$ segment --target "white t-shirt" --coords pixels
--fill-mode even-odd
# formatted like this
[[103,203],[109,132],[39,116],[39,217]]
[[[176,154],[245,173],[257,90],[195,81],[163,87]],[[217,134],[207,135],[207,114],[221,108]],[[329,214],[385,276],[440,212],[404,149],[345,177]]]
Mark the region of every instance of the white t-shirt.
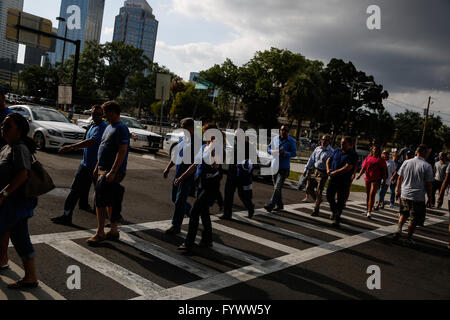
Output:
[[[446,174],[450,174],[450,164],[448,167],[447,165]],[[448,195],[450,201],[450,186],[448,189]]]
[[432,166],[423,159],[424,158],[416,157],[413,159],[411,159],[404,162],[398,173],[399,176],[403,177],[402,189],[401,194],[401,198],[418,202],[425,202],[426,187],[426,183],[433,182],[434,177],[433,173]]

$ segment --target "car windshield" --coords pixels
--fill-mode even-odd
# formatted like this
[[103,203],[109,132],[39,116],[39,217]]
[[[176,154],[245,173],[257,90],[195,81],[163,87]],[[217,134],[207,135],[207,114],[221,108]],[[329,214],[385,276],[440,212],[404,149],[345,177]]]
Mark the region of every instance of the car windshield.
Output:
[[128,118],[122,117],[121,120],[126,126],[130,128],[143,129],[145,130],[145,128],[136,120],[132,118]]
[[37,121],[44,121],[57,122],[70,123],[70,122],[64,115],[59,112],[55,110],[41,108],[43,109],[33,109],[32,111],[34,120]]

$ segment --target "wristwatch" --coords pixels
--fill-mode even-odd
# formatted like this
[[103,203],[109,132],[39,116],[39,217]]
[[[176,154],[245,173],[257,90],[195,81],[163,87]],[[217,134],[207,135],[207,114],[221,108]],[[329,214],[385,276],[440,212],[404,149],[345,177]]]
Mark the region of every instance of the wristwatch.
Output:
[[1,192],[1,195],[5,198],[7,198],[9,195],[9,193],[5,190]]

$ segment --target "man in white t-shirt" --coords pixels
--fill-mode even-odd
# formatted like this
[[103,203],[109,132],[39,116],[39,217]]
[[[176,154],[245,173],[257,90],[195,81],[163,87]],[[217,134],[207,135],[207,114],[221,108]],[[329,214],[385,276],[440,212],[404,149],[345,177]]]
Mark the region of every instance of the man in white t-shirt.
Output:
[[429,200],[431,198],[433,177],[433,170],[431,165],[426,161],[427,151],[427,145],[420,145],[416,151],[416,157],[404,162],[398,173],[398,178],[396,196],[397,200],[400,200],[400,215],[398,227],[398,231],[394,235],[394,241],[400,238],[403,226],[407,219],[411,217],[408,229],[407,243],[414,244],[411,238],[417,226],[424,226],[426,212],[425,195],[427,192]]
[[[446,189],[450,184],[450,165],[448,165],[446,170],[446,174],[445,178],[441,187],[440,194],[438,200],[438,207],[442,206],[444,198],[445,191]],[[448,194],[448,208],[450,214],[450,188],[449,187]],[[449,216],[449,235],[450,233],[450,215]],[[450,241],[449,239],[448,248],[450,251]]]

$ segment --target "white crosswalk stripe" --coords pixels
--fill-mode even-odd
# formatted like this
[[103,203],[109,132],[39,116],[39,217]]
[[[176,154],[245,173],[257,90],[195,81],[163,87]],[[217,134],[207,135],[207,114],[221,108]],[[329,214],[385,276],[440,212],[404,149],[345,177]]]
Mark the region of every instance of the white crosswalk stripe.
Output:
[[[126,269],[89,249],[83,247],[72,241],[89,238],[96,230],[89,230],[32,236],[32,244],[47,244],[59,252],[115,281],[124,287],[136,293],[136,300],[159,299],[190,299],[279,271],[309,260],[336,252],[386,236],[396,231],[396,213],[381,211],[375,214],[375,219],[368,220],[363,216],[365,203],[349,202],[347,207],[359,213],[343,212],[344,222],[338,230],[331,226],[331,220],[323,217],[324,214],[329,215],[329,207],[327,203],[322,204],[321,217],[313,217],[304,209],[311,209],[314,204],[294,204],[285,206],[285,212],[305,219],[299,220],[276,214],[269,214],[262,210],[255,210],[255,217],[263,217],[272,220],[267,222],[247,218],[247,212],[233,212],[234,219],[244,225],[246,231],[238,230],[238,223],[235,228],[232,222],[223,222],[216,216],[211,217],[213,229],[226,234],[221,237],[222,243],[214,242],[211,249],[223,256],[224,263],[230,258],[248,264],[243,267],[225,272],[220,272],[194,258],[163,247],[139,237],[139,232],[150,230],[161,232],[171,226],[171,220],[151,222],[120,227],[122,243],[196,276],[199,280],[169,288],[164,287]],[[226,244],[228,235],[236,238],[276,250],[285,254],[276,258],[265,260]],[[274,234],[314,245],[302,250],[256,235],[259,230],[264,230]],[[280,227],[278,221],[292,228],[299,227],[314,231],[317,236],[313,237],[306,235],[301,232],[288,230]],[[415,234],[414,237],[446,245],[447,242],[431,237]],[[433,217],[426,220],[426,226],[441,223],[445,218]],[[45,287],[53,299],[65,299],[49,287]],[[320,238],[326,235],[339,238],[331,242]],[[358,225],[348,225],[345,221],[356,223]],[[183,230],[180,235],[185,237],[187,233]],[[190,220],[184,219],[183,224],[188,224]],[[354,216],[360,214],[361,218]]]

